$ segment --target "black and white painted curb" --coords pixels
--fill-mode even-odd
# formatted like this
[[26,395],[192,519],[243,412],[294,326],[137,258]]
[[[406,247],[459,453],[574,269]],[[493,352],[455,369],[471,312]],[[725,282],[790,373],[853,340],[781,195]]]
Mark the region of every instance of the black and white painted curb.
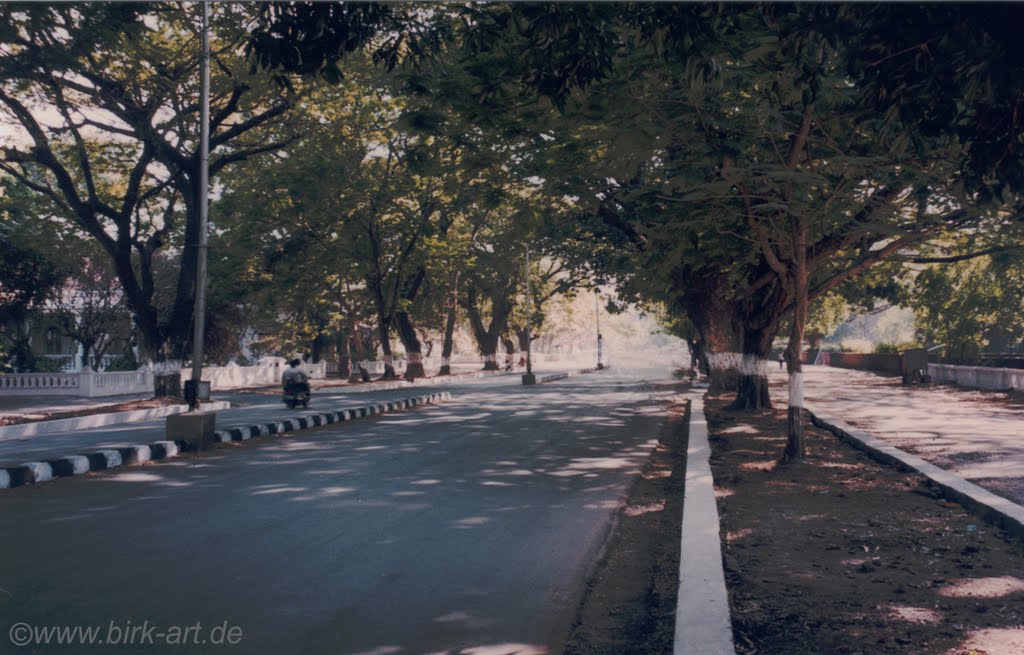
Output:
[[304,429],[353,420],[450,399],[450,392],[438,392],[426,395],[394,401],[379,402],[371,405],[321,414],[308,415],[277,422],[219,430],[214,433],[214,441],[223,443],[248,440],[254,437],[274,435],[300,429]]
[[328,385],[314,389],[314,393],[320,392],[327,393],[339,392],[348,393],[357,393],[383,391],[428,386],[455,384],[468,380],[491,377],[512,376],[516,373],[504,371],[477,371],[469,373],[460,373],[444,376],[417,378],[410,380],[401,379],[388,382],[375,381],[364,383],[352,383],[336,385]]
[[832,433],[881,462],[925,476],[939,491],[943,496],[964,506],[967,510],[1004,529],[1018,539],[1024,540],[1024,507],[978,486],[917,456],[899,449],[880,438],[851,426],[838,419],[805,406],[814,424]]
[[[43,483],[59,477],[66,477],[128,465],[171,458],[192,449],[192,444],[186,440],[158,441],[152,444],[106,449],[87,454],[66,456],[50,460],[29,462],[19,466],[0,469],[0,489]],[[412,408],[450,399],[450,392],[439,392],[426,395],[319,414],[307,415],[272,423],[231,428],[214,432],[214,442],[244,441],[254,437],[281,434],[292,431],[354,420],[398,410]]]

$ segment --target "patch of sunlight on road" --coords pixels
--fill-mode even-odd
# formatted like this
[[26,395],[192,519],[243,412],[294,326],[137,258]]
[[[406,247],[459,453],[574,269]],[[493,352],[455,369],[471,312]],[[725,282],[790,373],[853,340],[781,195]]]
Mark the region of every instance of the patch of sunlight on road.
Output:
[[362,651],[358,653],[354,653],[353,655],[393,655],[402,651],[403,649],[397,646],[381,646],[369,651]]
[[471,619],[471,615],[464,611],[456,611],[442,616],[436,617],[432,620],[435,622],[442,623],[465,622]]
[[482,475],[513,476],[532,476],[536,474],[534,472],[526,469],[514,469],[510,470],[500,469],[486,469],[481,471]]
[[131,473],[122,473],[108,476],[107,480],[118,482],[157,482],[165,479],[161,476],[153,473],[133,472]]
[[472,517],[468,517],[454,522],[454,526],[459,529],[469,529],[477,526],[484,525],[491,522],[490,518],[482,516],[474,516]]
[[543,646],[509,643],[486,646],[481,646],[464,649],[458,652],[461,655],[549,655],[549,650]]
[[592,503],[584,505],[584,509],[599,510],[616,510],[620,505],[619,501],[613,499],[611,500],[604,500],[597,503]]
[[253,492],[252,495],[269,495],[283,493],[298,493],[307,491],[308,489],[304,487],[293,487],[283,486],[275,488],[258,490]]

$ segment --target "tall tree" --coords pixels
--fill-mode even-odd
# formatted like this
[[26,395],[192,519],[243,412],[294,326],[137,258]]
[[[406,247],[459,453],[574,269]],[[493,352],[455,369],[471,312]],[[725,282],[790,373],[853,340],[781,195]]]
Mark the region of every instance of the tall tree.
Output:
[[[0,104],[6,124],[20,128],[4,147],[0,168],[51,202],[51,213],[73,221],[98,244],[112,264],[149,357],[161,364],[158,384],[170,384],[162,391],[176,392],[178,364],[187,351],[192,311],[198,236],[199,175],[197,78],[199,61],[198,14],[190,4],[83,4],[3,6],[0,10]],[[214,178],[225,168],[257,154],[281,148],[292,139],[282,120],[295,101],[295,94],[260,75],[250,75],[238,52],[246,36],[247,9],[239,5],[216,5],[212,27],[214,48],[210,121],[210,174]],[[173,247],[180,262],[173,305],[163,314],[155,304],[154,256]]]

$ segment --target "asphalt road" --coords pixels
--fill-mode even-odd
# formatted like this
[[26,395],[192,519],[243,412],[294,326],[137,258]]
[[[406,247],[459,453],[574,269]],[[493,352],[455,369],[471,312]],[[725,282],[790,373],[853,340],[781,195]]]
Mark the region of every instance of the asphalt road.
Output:
[[[219,391],[212,399],[231,402],[231,409],[217,411],[217,429],[279,421],[284,419],[362,406],[378,401],[417,396],[437,391],[457,392],[462,389],[471,389],[498,384],[510,385],[519,380],[517,376],[499,376],[492,377],[459,379],[442,377],[437,383],[425,382],[396,389],[380,389],[375,385],[346,386],[314,388],[310,409],[288,410],[280,399],[280,389],[273,387]],[[24,436],[0,435],[0,466],[15,466],[26,462],[97,451],[101,449],[149,444],[166,438],[166,418],[83,429],[70,429],[65,432]],[[60,398],[72,407],[83,399]]]
[[[653,449],[668,392],[643,380],[667,376],[668,370],[630,375],[611,370],[527,389],[509,380],[463,388],[443,405],[232,445],[204,455],[11,490],[0,495],[0,653],[262,653],[536,655],[559,653],[586,578],[629,483]],[[55,645],[59,635],[40,632],[55,627],[90,629],[103,646]],[[73,641],[91,638],[80,631]]]

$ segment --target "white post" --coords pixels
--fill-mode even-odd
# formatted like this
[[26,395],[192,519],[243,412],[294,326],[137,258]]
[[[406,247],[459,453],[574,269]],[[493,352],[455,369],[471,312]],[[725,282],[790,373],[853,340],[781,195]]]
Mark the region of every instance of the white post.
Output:
[[79,396],[93,397],[95,390],[94,392],[95,372],[88,366],[84,366],[78,375],[79,383]]

